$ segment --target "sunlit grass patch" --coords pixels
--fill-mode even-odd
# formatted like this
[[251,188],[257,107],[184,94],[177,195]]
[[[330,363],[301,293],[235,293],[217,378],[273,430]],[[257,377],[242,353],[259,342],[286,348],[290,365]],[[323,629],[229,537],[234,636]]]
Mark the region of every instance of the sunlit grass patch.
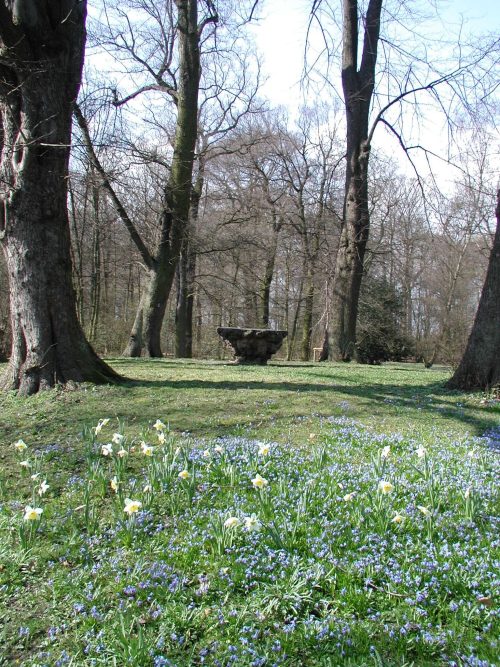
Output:
[[494,665],[499,654],[499,456],[486,439],[415,438],[399,434],[375,435],[350,417],[328,418],[298,446],[237,436],[208,439],[175,436],[164,422],[153,420],[130,433],[126,425],[113,420],[85,429],[76,474],[61,474],[57,442],[47,452],[17,438],[10,447],[23,478],[15,494],[4,492],[0,514],[1,545],[0,592],[4,612],[2,664],[25,665],[265,665]]

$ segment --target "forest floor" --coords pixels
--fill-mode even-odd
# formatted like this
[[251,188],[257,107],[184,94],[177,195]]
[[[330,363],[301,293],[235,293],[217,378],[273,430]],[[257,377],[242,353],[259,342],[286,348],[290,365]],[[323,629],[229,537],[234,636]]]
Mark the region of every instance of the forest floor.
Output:
[[0,665],[47,666],[128,665],[153,667],[203,665],[377,666],[428,665],[500,665],[499,581],[500,539],[500,402],[491,395],[454,393],[443,388],[450,371],[411,364],[388,364],[381,366],[273,362],[267,367],[235,366],[219,361],[110,359],[110,364],[129,379],[124,385],[60,389],[25,398],[0,394]]

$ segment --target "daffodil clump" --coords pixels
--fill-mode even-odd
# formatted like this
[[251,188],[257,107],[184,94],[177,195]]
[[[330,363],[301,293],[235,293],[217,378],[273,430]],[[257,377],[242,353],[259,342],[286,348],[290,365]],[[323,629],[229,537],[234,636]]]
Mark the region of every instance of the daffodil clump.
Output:
[[499,455],[478,438],[468,442],[447,441],[443,436],[423,443],[396,435],[374,435],[346,418],[327,420],[299,447],[229,436],[212,441],[176,438],[161,419],[146,426],[139,436],[130,436],[125,425],[105,418],[86,431],[82,471],[63,480],[54,462],[35,458],[22,438],[13,443],[26,492],[23,498],[4,498],[0,514],[2,554],[0,594],[11,607],[5,663],[28,667],[122,665],[163,667],[197,665],[276,666],[446,665],[458,667],[496,665],[499,653]]

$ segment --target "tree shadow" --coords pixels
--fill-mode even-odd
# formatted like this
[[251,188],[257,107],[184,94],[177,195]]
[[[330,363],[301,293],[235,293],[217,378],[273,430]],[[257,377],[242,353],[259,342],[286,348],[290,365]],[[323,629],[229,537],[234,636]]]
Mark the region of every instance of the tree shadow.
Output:
[[[439,404],[440,398],[444,401],[454,396],[463,398],[463,393],[445,389],[443,382],[432,382],[405,386],[397,383],[374,383],[360,382],[356,384],[345,384],[345,377],[336,379],[344,381],[335,383],[335,374],[320,375],[328,380],[329,384],[306,382],[274,382],[245,379],[220,381],[207,379],[155,380],[128,380],[127,384],[131,386],[155,388],[168,388],[174,391],[188,389],[193,390],[235,392],[239,390],[254,390],[270,392],[329,393],[336,396],[339,402],[350,396],[378,405],[387,404],[397,409],[406,408],[420,411],[424,414],[439,415],[449,415],[466,424],[475,435],[482,435],[491,425],[491,412],[483,418],[476,416],[477,408],[463,404]],[[500,415],[500,406],[495,411]]]

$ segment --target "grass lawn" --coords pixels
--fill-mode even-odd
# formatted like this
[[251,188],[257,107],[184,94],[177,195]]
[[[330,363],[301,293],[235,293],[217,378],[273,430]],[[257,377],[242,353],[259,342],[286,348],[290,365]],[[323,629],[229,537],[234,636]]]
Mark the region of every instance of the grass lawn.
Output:
[[[448,370],[394,363],[382,367],[274,362],[268,367],[240,367],[205,361],[112,359],[114,369],[131,379],[124,385],[57,390],[22,399],[8,393],[0,396],[0,666],[105,665],[167,666],[212,665],[352,665],[459,665],[500,665],[499,624],[500,537],[499,502],[500,453],[485,434],[500,429],[500,403],[489,396],[445,391]],[[111,420],[95,431],[100,419]]]

